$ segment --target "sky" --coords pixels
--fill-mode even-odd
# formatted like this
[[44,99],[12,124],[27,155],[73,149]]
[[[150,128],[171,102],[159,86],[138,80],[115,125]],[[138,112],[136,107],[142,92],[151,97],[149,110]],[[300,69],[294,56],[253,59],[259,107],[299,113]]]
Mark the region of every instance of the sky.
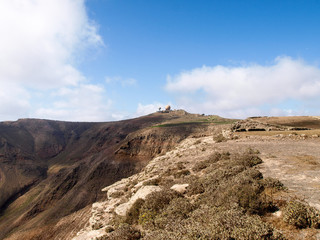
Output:
[[141,116],[154,112],[168,104],[174,109],[183,109],[191,113],[212,114],[233,118],[245,118],[251,116],[278,116],[307,115],[320,116],[320,15],[320,1],[315,0],[187,0],[5,0],[0,0],[0,121],[15,120],[22,118],[35,118],[74,121],[113,121]]

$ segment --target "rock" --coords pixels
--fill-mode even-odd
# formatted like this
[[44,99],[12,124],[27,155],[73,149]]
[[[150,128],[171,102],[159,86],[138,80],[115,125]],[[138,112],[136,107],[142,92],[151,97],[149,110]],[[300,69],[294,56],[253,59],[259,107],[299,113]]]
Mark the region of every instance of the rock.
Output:
[[130,181],[126,180],[122,180],[112,185],[102,189],[103,192],[107,192],[107,195],[108,199],[116,198],[124,194],[125,191],[128,183]]
[[116,214],[117,214],[121,216],[125,216],[127,212],[136,201],[140,198],[140,199],[144,199],[150,194],[157,191],[159,191],[162,189],[158,186],[142,186],[130,199],[129,201],[118,206],[115,209]]
[[274,212],[273,215],[274,216],[278,218],[282,216],[282,211],[279,210],[279,211]]
[[282,130],[286,130],[286,128],[284,127],[274,125],[261,122],[251,119],[245,119],[247,120],[242,120],[235,122],[231,128],[231,131],[235,132],[254,131],[261,131]]
[[183,194],[184,193],[186,192],[187,188],[189,185],[190,184],[176,184],[172,186],[171,189],[178,192]]
[[307,137],[307,135],[306,134],[302,134],[300,135],[301,139],[306,139]]
[[232,139],[232,131],[230,130],[222,130],[222,136],[227,139]]

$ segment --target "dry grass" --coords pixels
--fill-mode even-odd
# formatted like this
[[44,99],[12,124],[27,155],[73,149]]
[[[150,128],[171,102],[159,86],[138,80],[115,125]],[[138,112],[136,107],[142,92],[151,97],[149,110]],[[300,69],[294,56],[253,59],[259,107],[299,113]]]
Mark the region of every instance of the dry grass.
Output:
[[310,155],[300,155],[296,156],[292,156],[291,159],[299,163],[299,164],[303,164],[315,166],[319,166],[320,164],[320,160],[314,156]]
[[298,134],[299,135],[304,134],[308,137],[312,137],[312,135],[319,135],[320,137],[320,129],[315,129],[311,130],[307,130],[295,131],[297,130],[291,131],[257,131],[241,132],[237,132],[236,134],[241,137],[252,136],[275,136],[281,134],[284,136],[289,136],[290,134],[294,135]]

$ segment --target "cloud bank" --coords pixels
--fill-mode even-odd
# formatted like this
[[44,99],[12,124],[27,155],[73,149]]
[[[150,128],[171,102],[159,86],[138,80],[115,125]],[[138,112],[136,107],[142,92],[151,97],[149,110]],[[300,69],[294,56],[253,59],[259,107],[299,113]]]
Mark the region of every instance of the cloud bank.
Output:
[[155,112],[159,111],[159,108],[161,108],[161,110],[165,110],[165,106],[168,105],[170,105],[172,108],[172,104],[171,103],[163,104],[165,103],[155,102],[154,103],[148,104],[143,104],[139,103],[135,113],[132,115],[135,117],[147,115]]
[[[0,1],[0,30],[1,34],[0,43],[0,86],[1,90],[0,97],[0,114],[1,120],[13,120],[19,117],[43,117],[39,113],[45,113],[44,117],[53,118],[57,117],[64,120],[71,120],[67,111],[73,105],[76,112],[83,109],[84,113],[89,112],[95,114],[91,107],[82,100],[80,100],[81,96],[87,96],[94,92],[98,97],[89,97],[91,103],[101,107],[108,105],[108,100],[102,97],[103,91],[92,90],[99,86],[92,86],[76,67],[76,63],[86,49],[103,45],[103,41],[97,31],[97,27],[87,16],[84,0],[13,0],[11,1]],[[34,97],[36,91],[47,91],[51,96],[45,96],[41,99]],[[36,100],[44,101],[45,109],[40,106],[36,110],[34,104]],[[56,94],[68,88],[72,90],[66,100],[64,94]],[[58,106],[61,101],[69,102],[71,105]],[[52,104],[45,104],[47,97],[52,99]],[[89,117],[77,119],[84,120]]]
[[[167,83],[165,87],[167,91],[174,93],[177,97],[177,104],[193,112],[201,112],[211,114],[218,114],[230,117],[245,117],[255,115],[285,115],[309,113],[304,107],[320,99],[320,69],[316,66],[310,65],[299,59],[293,59],[289,57],[277,57],[272,65],[263,66],[256,64],[234,67],[219,66],[209,67],[205,66],[188,71],[183,72],[175,76],[168,76]],[[290,109],[291,105],[289,103],[301,106],[300,108]],[[311,112],[311,114],[320,114],[320,112]]]

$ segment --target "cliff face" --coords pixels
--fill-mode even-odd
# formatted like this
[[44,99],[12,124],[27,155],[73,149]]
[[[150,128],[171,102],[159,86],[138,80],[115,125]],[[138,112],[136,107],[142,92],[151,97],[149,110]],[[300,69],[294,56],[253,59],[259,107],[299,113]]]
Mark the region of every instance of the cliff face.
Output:
[[30,119],[24,119],[13,122],[6,122],[0,123],[0,239],[10,236],[13,232],[28,230],[25,235],[31,232],[43,239],[48,239],[45,233],[50,226],[62,218],[79,210],[104,197],[101,189],[123,178],[136,173],[158,154],[163,154],[177,145],[180,141],[193,134],[205,133],[211,124],[183,125],[176,127],[154,127],[166,121],[179,120],[180,115],[172,112],[167,114],[158,113],[135,119],[116,122],[102,123],[77,123]]

